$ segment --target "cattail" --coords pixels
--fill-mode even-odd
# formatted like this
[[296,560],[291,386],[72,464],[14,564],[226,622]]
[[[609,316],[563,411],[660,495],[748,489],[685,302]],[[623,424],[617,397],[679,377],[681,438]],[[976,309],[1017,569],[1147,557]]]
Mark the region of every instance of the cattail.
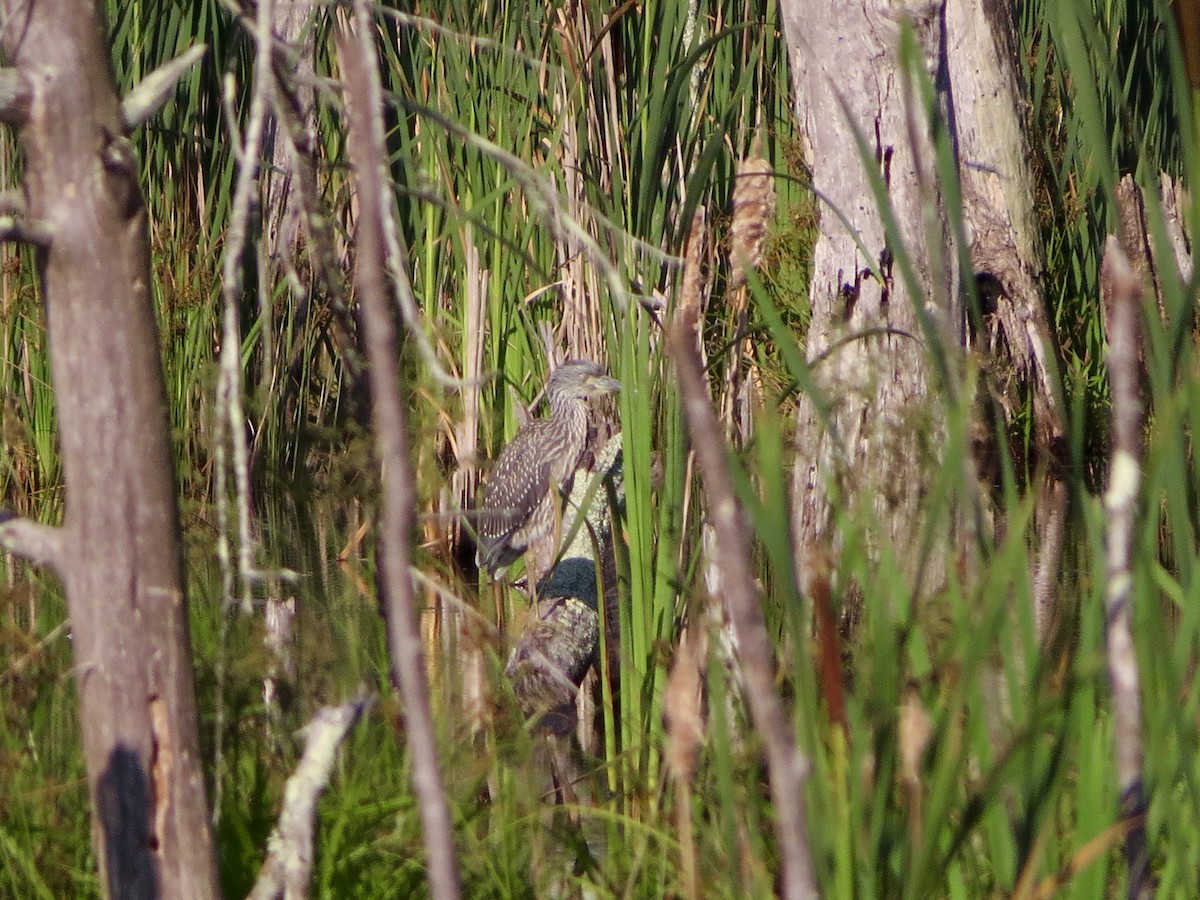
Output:
[[704,626],[693,625],[684,630],[665,690],[664,704],[666,715],[666,757],[674,788],[683,896],[690,899],[701,895],[697,872],[697,856],[692,818],[691,787],[697,755],[704,738],[705,723],[702,702],[702,674],[707,644]]
[[668,766],[673,776],[687,782],[691,780],[698,751],[704,737],[704,718],[701,700],[701,677],[704,664],[705,644],[703,629],[693,626],[686,629],[678,647],[665,691],[664,702],[667,735],[666,754]]
[[759,155],[759,139],[755,138],[750,155],[740,162],[733,194],[730,257],[732,265],[730,284],[731,291],[746,284],[746,270],[757,269],[762,265],[765,239],[769,224],[775,212],[776,196],[773,172],[769,163]]
[[[747,326],[747,272],[760,268],[763,262],[766,235],[775,210],[775,186],[771,166],[760,154],[760,139],[756,136],[747,157],[739,165],[732,200],[732,221],[730,239],[730,272],[726,301],[735,335],[745,334]],[[725,384],[720,401],[720,412],[727,436],[740,445],[749,439],[752,426],[752,414],[762,394],[760,380],[754,360],[754,350],[748,338],[735,343],[731,349]]]
[[921,761],[932,737],[933,732],[932,721],[922,702],[918,692],[914,689],[908,689],[899,711],[899,732],[900,776],[905,784],[913,786],[918,785],[920,781]]
[[697,343],[703,356],[703,343],[701,339],[701,323],[707,304],[709,286],[708,239],[706,224],[706,210],[704,206],[697,206],[684,247],[684,265],[677,309],[677,313],[695,331]]
[[909,807],[909,839],[913,846],[920,846],[923,834],[923,818],[922,787],[920,778],[922,758],[930,742],[933,732],[933,723],[915,688],[909,688],[906,692],[899,711],[898,736],[901,786],[906,796]]

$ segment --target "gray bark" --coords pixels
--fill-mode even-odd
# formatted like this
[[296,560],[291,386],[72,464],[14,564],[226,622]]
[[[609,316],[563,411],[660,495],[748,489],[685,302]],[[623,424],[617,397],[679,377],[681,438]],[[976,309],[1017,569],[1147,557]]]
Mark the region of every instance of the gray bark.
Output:
[[[18,136],[25,159],[25,192],[29,216],[47,228],[52,240],[37,256],[46,311],[66,495],[66,516],[54,540],[37,541],[64,583],[68,601],[96,850],[104,892],[114,897],[216,897],[218,890],[198,747],[191,653],[166,399],[153,306],[146,214],[107,51],[104,23],[98,5],[74,0],[5,0],[1,36],[6,62],[25,74],[33,85],[32,102]],[[12,522],[0,534],[7,540]]]
[[[919,515],[923,493],[938,459],[942,423],[929,360],[930,342],[958,342],[963,320],[933,166],[927,117],[896,57],[902,7],[882,2],[791,0],[780,5],[792,71],[796,115],[822,209],[810,288],[812,314],[807,351],[821,396],[802,396],[797,416],[797,463],[793,489],[793,518],[800,580],[806,581],[805,547],[838,547],[832,516],[837,507],[858,511],[857,519],[878,522],[874,551],[890,546],[913,578],[928,574],[914,589],[925,594],[939,585],[945,542],[918,565]],[[893,246],[871,188],[867,166],[884,182],[903,246]],[[916,23],[929,68],[940,57],[940,31],[935,18]],[[900,254],[910,258],[920,296],[913,296],[901,275]],[[928,316],[925,331],[918,319],[918,305]],[[871,157],[864,161],[855,133]]]
[[[1041,287],[1043,260],[1022,118],[1011,10],[1005,5],[971,0],[910,4],[791,1],[781,7],[792,65],[797,115],[813,168],[813,184],[823,203],[811,290],[813,314],[807,349],[821,397],[805,397],[798,415],[794,518],[798,548],[838,547],[830,526],[833,507],[865,510],[879,525],[873,552],[889,546],[905,561],[918,596],[938,588],[947,549],[957,547],[959,564],[971,569],[979,526],[987,527],[983,495],[967,496],[965,514],[947,517],[947,528],[925,560],[913,551],[922,535],[921,500],[939,460],[943,425],[937,391],[958,394],[967,345],[984,371],[981,391],[1006,421],[1030,395],[1035,415],[1034,459],[1049,474],[1039,482],[1038,526],[1042,546],[1034,572],[1039,610],[1049,606],[1058,572],[1062,514],[1058,474],[1065,449],[1065,427],[1058,368]],[[933,167],[928,111],[918,105],[897,53],[901,23],[908,18],[934,84],[961,180],[965,253],[960,255],[945,215]],[[968,458],[966,484],[988,475],[987,460],[995,460],[995,421],[979,420],[973,434],[982,465]],[[866,168],[875,167],[883,179],[904,248],[891,247]],[[973,276],[988,285],[976,330],[968,328],[962,280]],[[901,276],[900,253],[911,258],[919,295],[916,304]],[[865,164],[855,130],[874,156]],[[972,271],[958,273],[958,259],[964,256]],[[797,556],[801,578],[807,574],[803,551]]]
[[1065,456],[1065,427],[1058,369],[1041,284],[1045,258],[1034,206],[1034,182],[1028,163],[1031,153],[1020,114],[1022,99],[1015,68],[1016,48],[1011,11],[1006,4],[958,0],[946,4],[947,58],[953,114],[952,122],[962,187],[964,223],[975,277],[994,280],[999,288],[995,310],[984,310],[986,334],[978,345],[1002,390],[1006,412],[1019,401],[1017,391],[1031,388],[1034,405],[1036,449],[1046,462]]
[[[1065,415],[1057,357],[1043,294],[1044,252],[1034,205],[1034,179],[1028,163],[1031,153],[1021,111],[1023,100],[1016,71],[1017,47],[1011,8],[1008,4],[955,0],[946,4],[946,53],[952,126],[962,190],[963,218],[971,264],[981,294],[980,329],[970,347],[984,371],[981,386],[989,395],[977,410],[996,409],[1008,423],[1030,396],[1034,415],[1033,464],[1043,474],[1035,478],[1037,550],[1030,571],[1036,634],[1045,641],[1053,620],[1066,518],[1067,493],[1063,479],[1067,456]],[[981,457],[981,475],[991,481],[998,463],[994,421],[978,421],[976,451]]]

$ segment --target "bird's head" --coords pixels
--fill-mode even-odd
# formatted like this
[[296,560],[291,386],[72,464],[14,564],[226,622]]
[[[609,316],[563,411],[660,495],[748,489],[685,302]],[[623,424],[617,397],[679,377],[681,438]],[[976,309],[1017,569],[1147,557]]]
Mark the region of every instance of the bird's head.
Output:
[[572,360],[561,365],[552,372],[546,386],[546,393],[550,398],[571,399],[583,399],[615,392],[620,389],[620,384],[617,380],[607,376],[599,365],[591,361],[581,360]]

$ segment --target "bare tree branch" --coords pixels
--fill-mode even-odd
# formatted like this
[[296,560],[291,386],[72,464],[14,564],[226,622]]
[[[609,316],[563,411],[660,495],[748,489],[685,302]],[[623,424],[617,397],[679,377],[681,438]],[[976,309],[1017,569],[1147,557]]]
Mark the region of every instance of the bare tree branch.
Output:
[[1106,494],[1107,536],[1106,636],[1108,669],[1113,699],[1113,721],[1121,819],[1136,821],[1125,836],[1125,852],[1128,869],[1128,897],[1149,898],[1153,892],[1144,822],[1148,805],[1142,774],[1144,752],[1141,731],[1140,685],[1131,624],[1132,573],[1131,568],[1140,480],[1143,411],[1140,371],[1142,281],[1134,271],[1116,236],[1108,237],[1101,272],[1101,288],[1107,315],[1108,361],[1113,402],[1113,451]]
[[721,440],[721,428],[712,409],[695,340],[696,323],[680,315],[668,334],[668,350],[676,366],[687,425],[707,497],[707,514],[721,552],[715,561],[720,570],[725,602],[737,642],[751,715],[764,743],[779,854],[783,862],[782,894],[786,899],[818,897],[808,843],[803,785],[809,763],[795,746],[795,738],[774,683],[774,654],[757,595],[750,563],[751,554],[750,531],[736,496]]
[[[249,449],[245,425],[246,417],[242,401],[240,312],[244,289],[244,257],[251,208],[257,189],[258,170],[272,81],[269,53],[260,53],[256,59],[249,117],[244,140],[237,139],[234,124],[237,120],[227,99],[225,116],[234,141],[239,163],[223,260],[223,320],[219,378],[217,387],[218,437],[224,460],[224,441],[220,440],[226,427],[233,454],[233,475],[236,487],[238,536],[237,545],[238,572],[242,582],[242,612],[248,614],[251,610],[250,583],[255,580],[254,543],[250,496]],[[260,47],[269,47],[273,0],[261,0],[258,7],[255,31]],[[218,500],[224,503],[226,469],[222,465],[218,471]],[[228,567],[228,532],[223,528],[220,535],[223,563]]]
[[391,209],[385,172],[381,90],[378,78],[373,25],[366,0],[357,0],[354,9],[354,35],[341,28],[335,32],[339,61],[346,81],[348,149],[357,185],[359,212],[356,233],[355,283],[361,306],[377,451],[382,470],[382,512],[379,533],[379,588],[386,615],[393,676],[404,702],[414,785],[423,822],[431,896],[440,900],[459,897],[460,889],[450,816],[441,781],[427,679],[409,572],[412,539],[416,521],[414,484],[408,456],[407,429],[398,373],[396,325],[386,277],[385,217]]

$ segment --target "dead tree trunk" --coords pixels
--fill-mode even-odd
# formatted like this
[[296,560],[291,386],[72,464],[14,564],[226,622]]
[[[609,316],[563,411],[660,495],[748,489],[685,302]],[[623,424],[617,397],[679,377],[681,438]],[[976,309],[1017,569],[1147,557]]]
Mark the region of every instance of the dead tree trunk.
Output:
[[975,277],[994,286],[981,311],[985,330],[978,345],[988,359],[1011,371],[1011,383],[999,385],[1006,393],[1005,403],[1018,403],[1020,391],[1031,390],[1035,419],[1035,448],[1043,463],[1065,454],[1065,425],[1054,346],[1045,310],[1041,277],[1046,262],[1034,206],[1034,178],[1028,163],[1032,154],[1024,131],[1021,107],[1023,102],[1015,66],[1017,50],[1011,11],[1006,4],[955,2],[946,5],[946,56],[952,107],[951,128],[959,163],[964,219]]
[[[1048,475],[1039,495],[1040,552],[1034,578],[1041,626],[1056,579],[1065,493],[1056,477],[1065,434],[1058,369],[1040,283],[1044,261],[1033,204],[1033,185],[1015,70],[1013,24],[1007,6],[964,0],[901,7],[877,0],[864,3],[789,0],[782,7],[796,97],[796,111],[813,169],[813,184],[823,204],[811,289],[813,315],[807,351],[824,398],[805,398],[799,413],[794,494],[797,545],[837,545],[829,524],[833,503],[867,511],[879,525],[878,541],[924,572],[917,594],[936,589],[945,550],[958,544],[961,564],[970,567],[973,551],[965,537],[979,520],[973,512],[961,517],[924,561],[914,552],[923,497],[938,459],[942,424],[934,379],[943,375],[948,393],[958,392],[966,346],[986,373],[976,410],[992,405],[1007,422],[1029,396],[1035,413],[1034,460]],[[961,184],[965,255],[959,252],[942,208],[929,134],[931,111],[944,121]],[[938,96],[936,112],[922,108],[898,49],[903,27],[909,27]],[[882,179],[903,247],[893,247],[872,186],[872,167]],[[982,286],[981,308],[969,327],[963,283],[973,277]],[[993,451],[994,421],[978,421],[975,451]],[[913,277],[908,285],[901,277],[901,252],[911,260]],[[968,459],[969,477],[988,475]],[[970,271],[958,272],[959,259],[969,260]],[[873,157],[863,160],[862,142]]]
[[[941,445],[941,414],[929,355],[933,342],[958,342],[964,319],[934,171],[928,113],[896,53],[901,26],[894,5],[880,0],[788,0],[780,6],[792,70],[796,114],[822,208],[810,290],[812,316],[808,337],[808,355],[821,397],[803,396],[797,416],[797,464],[793,492],[794,529],[798,548],[838,545],[832,524],[834,508],[858,510],[879,524],[874,549],[890,546],[900,560],[916,560],[920,505]],[[941,35],[936,18],[914,23],[927,62],[940,59]],[[903,246],[894,246],[872,188],[871,175],[883,181]],[[923,563],[923,593],[937,588],[946,549],[944,542]],[[910,259],[918,296],[914,297],[902,274],[902,253]],[[801,584],[807,580],[803,548],[797,555]],[[915,563],[907,574],[918,577]]]
[[[272,117],[269,122],[266,143],[272,164],[264,174],[266,203],[264,230],[267,236],[269,256],[287,270],[292,267],[304,213],[303,201],[298,195],[298,186],[293,183],[294,174],[289,140],[276,138],[277,130],[288,126]],[[286,56],[296,67],[294,73],[296,77],[288,86],[303,130],[308,137],[310,148],[316,144],[314,106],[314,44],[312,19],[316,8],[314,0],[295,0],[274,7],[273,34],[282,43],[278,53]]]
[[5,0],[1,33],[6,65],[0,78],[9,89],[0,100],[0,118],[18,128],[26,165],[23,200],[9,203],[25,214],[5,236],[30,239],[39,245],[38,263],[48,326],[66,495],[66,517],[58,529],[15,519],[3,525],[0,535],[7,547],[53,567],[64,582],[68,600],[96,849],[104,891],[111,897],[217,897],[218,891],[198,748],[191,654],[166,399],[152,299],[147,223],[133,149],[126,134],[148,116],[141,89],[122,106],[117,95],[99,6],[78,0]]

